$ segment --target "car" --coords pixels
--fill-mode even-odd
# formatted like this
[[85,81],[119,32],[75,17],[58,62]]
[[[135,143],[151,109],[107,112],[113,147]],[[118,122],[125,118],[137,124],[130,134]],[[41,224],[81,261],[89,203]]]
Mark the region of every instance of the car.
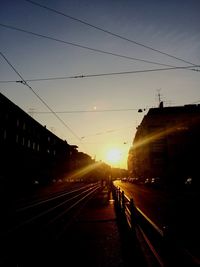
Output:
[[152,187],[159,188],[163,186],[161,182],[161,179],[158,177],[154,177],[151,179],[151,183]]
[[151,184],[151,178],[146,178],[144,182],[144,184]]
[[192,179],[193,178],[189,177],[185,180],[185,183],[184,181],[185,185],[191,185],[192,183]]

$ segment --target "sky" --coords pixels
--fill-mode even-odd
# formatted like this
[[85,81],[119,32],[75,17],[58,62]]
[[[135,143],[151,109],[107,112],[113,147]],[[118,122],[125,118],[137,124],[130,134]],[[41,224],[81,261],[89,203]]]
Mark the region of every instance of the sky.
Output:
[[[56,0],[38,0],[33,2],[24,0],[1,0],[0,19],[0,92],[39,122],[55,134],[72,145],[77,145],[80,152],[86,153],[98,161],[103,161],[119,168],[127,168],[127,158],[137,127],[150,108],[159,106],[159,101],[163,101],[165,106],[178,106],[187,104],[200,103],[200,68],[194,66],[200,65],[200,0],[194,0]],[[106,155],[112,149],[118,149],[119,153],[115,165]],[[190,67],[190,69],[159,70],[173,67]],[[67,77],[63,79],[54,79],[35,81],[28,81],[34,79],[60,78]],[[23,80],[28,83],[25,85],[16,81]],[[137,112],[140,108],[144,112]]]

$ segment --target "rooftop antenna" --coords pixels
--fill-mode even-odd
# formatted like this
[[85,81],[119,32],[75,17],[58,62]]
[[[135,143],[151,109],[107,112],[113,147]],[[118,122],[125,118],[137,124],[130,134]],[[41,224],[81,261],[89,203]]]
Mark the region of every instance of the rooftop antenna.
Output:
[[161,93],[160,95],[161,88],[156,90],[158,91],[158,99],[159,103],[158,104],[159,108],[163,108],[163,101],[161,101]]

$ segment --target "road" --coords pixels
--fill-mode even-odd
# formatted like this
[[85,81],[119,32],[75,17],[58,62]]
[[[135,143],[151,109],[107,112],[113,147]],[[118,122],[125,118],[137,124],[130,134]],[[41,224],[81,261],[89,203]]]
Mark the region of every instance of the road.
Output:
[[172,237],[177,239],[184,248],[190,253],[195,256],[200,265],[200,259],[198,259],[200,254],[200,247],[199,243],[200,237],[200,229],[199,231],[200,220],[198,214],[200,206],[200,193],[188,190],[187,191],[173,190],[168,191],[164,190],[159,190],[148,186],[142,185],[138,185],[131,183],[117,180],[113,182],[115,186],[120,187],[129,198],[133,198],[136,207],[137,207],[157,225],[161,229],[166,225],[169,232]]
[[100,188],[100,183],[64,183],[57,184],[37,190],[31,194],[18,198],[14,197],[11,194],[9,200],[0,203],[6,207],[3,209],[7,212],[1,213],[0,232],[0,244],[1,248],[0,259],[0,266],[33,266],[32,263],[33,259],[38,259],[54,252],[58,249],[60,239],[74,221],[77,215],[91,198],[97,193]]

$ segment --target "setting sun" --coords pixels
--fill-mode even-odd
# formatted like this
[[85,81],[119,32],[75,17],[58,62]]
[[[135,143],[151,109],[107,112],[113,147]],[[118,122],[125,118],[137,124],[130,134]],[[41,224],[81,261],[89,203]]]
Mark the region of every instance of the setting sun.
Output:
[[109,163],[116,164],[120,162],[122,158],[122,154],[120,150],[118,149],[112,149],[108,151],[106,157],[106,159]]

